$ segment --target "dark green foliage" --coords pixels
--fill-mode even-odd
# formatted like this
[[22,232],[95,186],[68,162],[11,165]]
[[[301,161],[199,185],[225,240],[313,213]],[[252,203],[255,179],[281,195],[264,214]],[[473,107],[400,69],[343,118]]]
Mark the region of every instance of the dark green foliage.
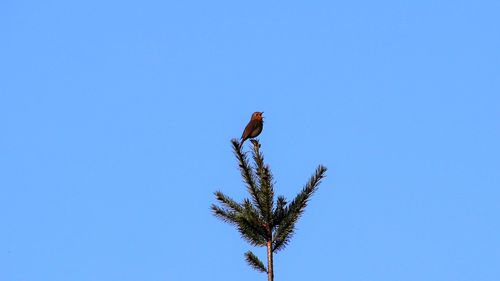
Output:
[[252,245],[268,247],[268,268],[250,251],[245,253],[245,257],[250,266],[259,271],[269,273],[272,277],[272,253],[283,249],[289,242],[294,232],[295,224],[303,213],[311,196],[317,189],[326,172],[326,167],[320,165],[313,175],[293,200],[289,203],[284,196],[278,196],[275,202],[274,195],[274,181],[269,166],[265,164],[264,157],[260,151],[260,144],[257,140],[253,140],[252,159],[255,164],[251,165],[248,158],[237,140],[232,139],[233,152],[238,160],[241,174],[250,196],[239,203],[219,191],[214,193],[221,206],[213,204],[211,208],[215,216],[228,223],[235,225],[242,237]]
[[267,270],[262,261],[250,251],[249,251],[245,253],[245,256],[246,260],[250,266],[251,266],[255,269],[261,272],[266,272],[267,274]]

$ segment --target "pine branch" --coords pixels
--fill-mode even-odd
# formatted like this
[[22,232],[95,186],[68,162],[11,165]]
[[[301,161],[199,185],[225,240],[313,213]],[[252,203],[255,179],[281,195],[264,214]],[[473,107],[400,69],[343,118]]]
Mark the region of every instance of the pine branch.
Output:
[[235,212],[242,212],[242,208],[239,203],[238,203],[229,197],[224,194],[220,191],[216,191],[215,193],[216,199],[226,206],[226,207]]
[[250,244],[254,246],[265,246],[266,244],[266,240],[265,233],[261,233],[263,232],[261,227],[253,221],[249,220],[248,218],[242,217],[238,220],[237,226],[238,224],[238,230],[243,238]]
[[254,246],[265,246],[267,239],[267,234],[266,230],[262,226],[259,220],[255,218],[255,214],[251,214],[248,210],[243,212],[236,212],[225,209],[212,204],[211,208],[214,215],[215,216],[223,221],[236,226],[242,237],[249,243]]
[[245,253],[245,258],[249,265],[256,270],[265,273],[267,273],[267,270],[262,261],[255,255],[250,251],[249,251]]
[[238,217],[236,212],[228,210],[224,208],[219,207],[212,203],[211,208],[214,215],[215,216],[225,222],[230,223],[228,224],[238,225]]
[[283,196],[278,196],[277,202],[276,203],[276,207],[274,211],[273,212],[273,220],[272,227],[273,229],[283,221],[285,214],[286,206],[287,202],[285,197]]
[[261,237],[266,241],[270,239],[271,239],[271,237],[266,228],[266,222],[262,220],[259,210],[255,209],[253,205],[251,203],[249,199],[244,199],[243,204],[242,202],[243,208],[243,214],[244,218],[248,221],[249,226],[251,226],[253,232]]
[[316,191],[318,186],[321,182],[325,175],[327,168],[321,165],[319,165],[314,174],[310,179],[299,194],[298,194],[290,204],[289,209],[294,216],[300,216],[305,208],[312,194]]
[[276,252],[281,250],[285,248],[288,244],[294,233],[295,224],[296,223],[290,220],[286,220],[283,224],[282,226],[278,227],[278,230],[277,230],[273,239],[273,252]]
[[256,183],[256,178],[252,171],[251,166],[248,161],[247,156],[242,152],[240,144],[237,139],[232,139],[231,142],[233,146],[233,151],[239,162],[240,171],[248,190],[255,204],[260,208],[263,206],[259,197],[260,190]]
[[274,201],[274,196],[273,177],[268,165],[265,165],[264,161],[264,157],[260,151],[260,144],[258,140],[253,140],[253,159],[255,163],[255,173],[259,179],[260,189],[260,193],[259,200],[261,204],[261,212],[266,221],[266,223],[271,224],[272,218],[272,213]]
[[324,177],[327,170],[324,166],[320,165],[316,170],[314,175],[310,179],[303,189],[285,209],[284,215],[282,220],[277,227],[273,240],[273,252],[283,249],[288,243],[293,235],[296,223],[302,214],[312,194],[314,193]]

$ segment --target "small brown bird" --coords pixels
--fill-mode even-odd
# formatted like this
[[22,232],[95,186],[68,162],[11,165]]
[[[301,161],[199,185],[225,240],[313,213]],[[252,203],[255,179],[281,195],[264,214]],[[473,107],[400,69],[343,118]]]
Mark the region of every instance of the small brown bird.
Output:
[[263,128],[263,118],[262,114],[265,112],[254,112],[251,117],[251,119],[245,128],[242,135],[240,145],[241,146],[243,145],[244,141],[250,138],[254,138],[256,137],[262,132]]

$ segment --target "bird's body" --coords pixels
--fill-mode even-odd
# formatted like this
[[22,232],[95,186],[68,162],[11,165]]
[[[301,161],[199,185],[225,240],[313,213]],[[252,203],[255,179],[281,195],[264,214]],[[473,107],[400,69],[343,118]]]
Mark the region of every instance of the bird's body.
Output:
[[262,117],[263,112],[254,112],[252,115],[250,122],[248,123],[243,132],[241,139],[240,146],[243,145],[243,142],[248,139],[257,137],[262,131],[263,127],[263,115]]

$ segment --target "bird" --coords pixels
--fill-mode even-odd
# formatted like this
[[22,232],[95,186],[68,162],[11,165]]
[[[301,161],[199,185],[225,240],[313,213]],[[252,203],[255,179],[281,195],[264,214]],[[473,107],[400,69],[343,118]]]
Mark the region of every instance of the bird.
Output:
[[265,112],[254,112],[251,117],[251,118],[249,122],[245,128],[241,137],[240,147],[241,146],[242,146],[245,140],[257,137],[262,132],[263,128],[263,118],[262,114]]

